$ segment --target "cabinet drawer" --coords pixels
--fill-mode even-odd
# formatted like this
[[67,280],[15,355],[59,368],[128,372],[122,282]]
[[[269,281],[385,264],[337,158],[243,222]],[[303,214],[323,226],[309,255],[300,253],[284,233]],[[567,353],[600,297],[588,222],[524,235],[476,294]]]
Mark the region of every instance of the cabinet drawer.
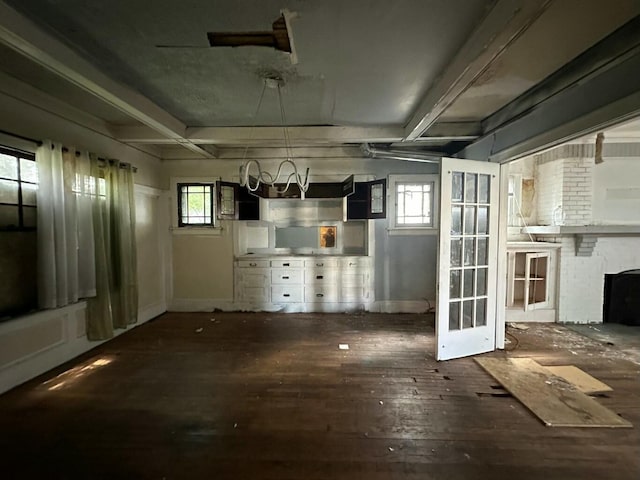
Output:
[[338,290],[335,285],[332,285],[306,286],[304,290],[305,294],[305,298],[304,299],[306,303],[338,302],[339,297]]
[[278,285],[271,287],[271,299],[272,303],[289,303],[302,302],[302,287],[298,286]]
[[345,269],[354,268],[354,269],[361,268],[369,268],[371,265],[371,257],[347,257],[340,259],[340,266]]
[[255,259],[257,260],[238,260],[237,262],[237,266],[241,268],[265,268],[269,267],[269,261],[267,260],[261,260]]
[[298,285],[302,284],[302,269],[297,269],[277,268],[271,270],[271,282],[274,284],[286,284],[291,285],[296,284]]
[[271,267],[284,268],[298,268],[302,267],[302,260],[293,260],[283,259],[279,259],[277,260],[271,260]]
[[304,272],[305,284],[337,284],[338,278],[336,269],[308,269],[306,268]]
[[241,273],[240,280],[241,285],[248,287],[258,287],[269,286],[270,282],[270,273],[269,269],[257,269],[251,270]]
[[363,287],[367,285],[369,278],[369,274],[364,272],[360,273],[361,272],[352,272],[348,271],[342,275],[341,280],[341,284],[344,286],[352,286]]
[[369,297],[369,290],[364,287],[356,287],[350,286],[341,288],[340,295],[340,302],[358,302],[367,301]]
[[241,292],[240,296],[242,300],[251,302],[260,303],[269,303],[269,287],[244,287]]
[[309,268],[314,269],[330,268],[337,267],[338,263],[336,258],[317,258],[315,259],[308,259],[304,261],[304,265],[307,270]]

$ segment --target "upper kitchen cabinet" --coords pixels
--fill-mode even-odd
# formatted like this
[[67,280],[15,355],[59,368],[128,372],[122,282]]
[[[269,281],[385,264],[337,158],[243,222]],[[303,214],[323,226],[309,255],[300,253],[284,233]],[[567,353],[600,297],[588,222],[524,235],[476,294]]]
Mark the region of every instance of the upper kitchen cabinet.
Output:
[[355,183],[354,193],[347,197],[347,220],[374,219],[386,218],[386,178],[367,182],[359,182]]
[[237,183],[218,181],[216,184],[217,197],[216,208],[217,218],[231,220],[260,220],[260,213],[259,198],[251,193],[245,188],[241,188]]

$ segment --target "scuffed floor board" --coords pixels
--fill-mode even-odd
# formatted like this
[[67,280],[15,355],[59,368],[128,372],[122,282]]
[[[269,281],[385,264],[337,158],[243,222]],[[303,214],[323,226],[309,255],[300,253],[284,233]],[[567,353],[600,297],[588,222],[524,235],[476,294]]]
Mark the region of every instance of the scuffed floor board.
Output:
[[613,391],[611,387],[595,378],[574,365],[566,365],[562,366],[545,366],[552,374],[562,378],[576,386],[576,388],[587,395],[592,394]]
[[575,386],[549,372],[546,368],[529,358],[511,358],[507,359],[493,358],[475,358],[476,362],[498,381],[546,425],[556,427],[590,427],[631,428],[632,424],[578,390]]

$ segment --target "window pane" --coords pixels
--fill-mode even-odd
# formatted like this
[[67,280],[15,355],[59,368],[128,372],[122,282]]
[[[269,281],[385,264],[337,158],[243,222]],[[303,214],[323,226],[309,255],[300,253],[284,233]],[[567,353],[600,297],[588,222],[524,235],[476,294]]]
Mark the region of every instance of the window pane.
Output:
[[449,307],[449,330],[460,330],[460,302],[454,301],[455,302],[450,302]]
[[29,182],[38,183],[38,175],[36,162],[32,160],[20,159],[20,172],[21,180]]
[[4,180],[0,180],[0,203],[7,203],[18,204],[18,185],[19,185],[17,181]]
[[22,183],[22,195],[23,205],[29,205],[36,206],[37,185],[25,183]]
[[24,227],[33,228],[37,227],[37,209],[34,207],[23,207],[23,219]]
[[[235,215],[235,207],[234,188],[230,186],[221,186],[221,192],[220,190],[221,197],[221,201],[220,210],[221,214],[226,215]],[[206,202],[205,209],[206,210],[208,206],[208,202]]]
[[461,270],[452,270],[450,273],[450,298],[460,298],[461,278]]
[[465,200],[464,198],[465,203],[476,203],[477,199],[476,191],[476,187],[477,175],[475,174],[467,173],[465,177]]
[[490,187],[490,176],[486,174],[480,174],[478,180],[478,203],[489,203]]
[[487,299],[476,299],[476,319],[475,326],[485,326],[487,323],[487,317],[486,313],[487,307]]
[[19,212],[18,206],[0,205],[0,227],[19,227]]
[[13,179],[18,179],[17,161],[16,157],[8,156],[10,155],[0,154],[0,177],[8,178]]
[[182,211],[181,223],[195,225],[212,225],[211,198],[213,188],[209,185],[180,185],[180,203]]
[[473,314],[474,300],[468,300],[463,302],[463,313],[462,324],[463,328],[473,328]]
[[452,179],[452,192],[451,197],[453,202],[463,202],[463,172],[453,172]]

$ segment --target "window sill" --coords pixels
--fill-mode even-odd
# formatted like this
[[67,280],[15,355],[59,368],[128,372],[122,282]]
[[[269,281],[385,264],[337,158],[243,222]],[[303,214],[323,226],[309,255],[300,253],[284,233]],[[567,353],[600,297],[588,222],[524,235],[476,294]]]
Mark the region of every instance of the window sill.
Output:
[[172,235],[183,236],[181,235],[202,236],[221,236],[224,229],[219,226],[215,227],[172,227],[171,230]]
[[421,235],[437,235],[439,230],[433,227],[408,227],[404,228],[391,228],[387,229],[389,236],[398,236]]

